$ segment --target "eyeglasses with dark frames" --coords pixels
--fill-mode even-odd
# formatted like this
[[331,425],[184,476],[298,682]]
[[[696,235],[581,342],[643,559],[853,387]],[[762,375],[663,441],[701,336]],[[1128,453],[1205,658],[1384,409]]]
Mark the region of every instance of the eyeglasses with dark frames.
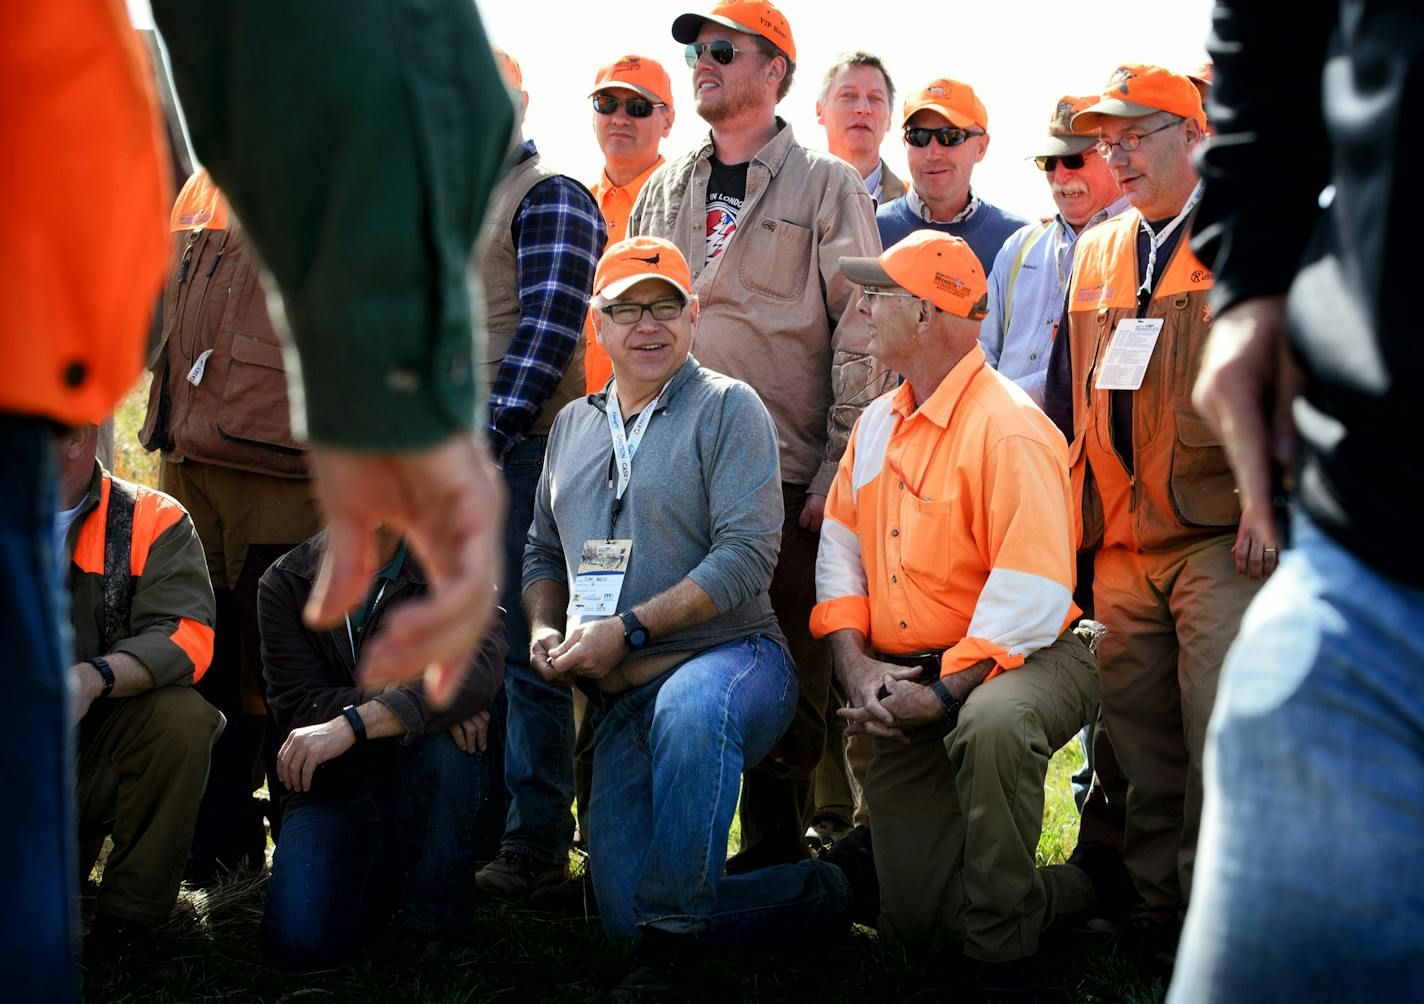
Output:
[[655,320],[666,321],[674,319],[681,315],[686,306],[686,302],[676,298],[663,298],[650,303],[618,302],[599,308],[615,322],[624,325],[634,324],[641,320],[645,312],[649,313]]
[[927,147],[933,139],[945,147],[954,147],[962,144],[971,138],[986,135],[981,131],[971,131],[957,127],[948,126],[931,129],[924,127],[905,127],[904,138],[912,146],[919,148]]
[[1085,164],[1085,154],[1081,152],[1076,154],[1039,156],[1034,158],[1034,162],[1038,169],[1046,173],[1052,173],[1060,163],[1066,170],[1080,170]]
[[654,108],[665,107],[664,103],[651,101],[641,96],[637,96],[621,99],[605,93],[592,94],[593,107],[597,113],[607,116],[615,114],[621,106],[630,118],[645,118],[651,115]]

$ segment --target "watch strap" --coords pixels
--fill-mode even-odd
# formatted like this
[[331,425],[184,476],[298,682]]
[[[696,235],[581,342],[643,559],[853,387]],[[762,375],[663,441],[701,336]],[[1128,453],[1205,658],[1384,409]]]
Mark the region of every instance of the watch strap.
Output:
[[622,612],[618,616],[623,626],[625,639],[631,649],[636,650],[642,648],[647,642],[650,636],[646,627],[631,610]]
[[963,703],[950,694],[941,676],[931,683],[930,689],[943,705],[946,713],[946,719],[951,722],[955,722]]
[[106,659],[102,657],[95,657],[89,660],[104,681],[100,697],[105,698],[109,697],[116,683],[116,677],[111,667]]
[[342,713],[350,725],[355,735],[357,744],[364,743],[367,739],[366,725],[355,705],[347,705],[342,709]]

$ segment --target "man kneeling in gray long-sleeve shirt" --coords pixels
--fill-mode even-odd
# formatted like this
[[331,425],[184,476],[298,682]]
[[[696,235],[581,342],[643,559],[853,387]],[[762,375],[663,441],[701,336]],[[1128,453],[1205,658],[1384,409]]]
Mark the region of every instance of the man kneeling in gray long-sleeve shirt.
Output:
[[567,405],[553,425],[524,560],[522,597],[531,628],[531,665],[552,682],[579,685],[599,707],[589,831],[594,885],[606,933],[615,939],[641,935],[638,959],[612,999],[641,1000],[668,994],[687,996],[699,942],[781,942],[821,938],[845,929],[851,916],[851,889],[843,870],[825,861],[805,861],[726,878],[722,872],[743,766],[760,760],[787,728],[796,702],[796,676],[767,595],[783,523],[777,442],[770,416],[750,386],[702,368],[690,354],[697,307],[685,259],[670,241],[642,236],[614,244],[603,254],[594,283],[593,325],[614,366],[611,388]]

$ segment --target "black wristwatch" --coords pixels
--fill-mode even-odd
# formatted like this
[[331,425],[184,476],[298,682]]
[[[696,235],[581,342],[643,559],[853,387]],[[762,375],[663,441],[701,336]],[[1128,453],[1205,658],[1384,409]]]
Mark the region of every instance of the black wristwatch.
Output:
[[964,702],[952,696],[945,685],[942,677],[933,681],[930,686],[930,690],[940,701],[945,708],[946,720],[952,723],[956,722],[958,714]]
[[102,657],[96,657],[89,660],[103,680],[103,687],[99,698],[108,698],[116,683],[115,675],[106,659]]
[[623,625],[625,640],[631,651],[637,651],[646,645],[650,637],[648,630],[631,611],[626,611],[618,615]]
[[341,710],[343,715],[354,732],[357,744],[363,743],[367,738],[366,726],[363,719],[355,705],[347,705]]

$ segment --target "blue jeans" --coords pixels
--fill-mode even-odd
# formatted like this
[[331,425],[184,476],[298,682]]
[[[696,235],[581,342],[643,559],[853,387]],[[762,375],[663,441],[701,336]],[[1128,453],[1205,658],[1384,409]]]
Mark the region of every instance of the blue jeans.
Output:
[[[1206,795],[1195,886],[1169,999],[1173,1001],[1424,1000],[1424,590],[1383,577],[1298,514],[1292,547],[1249,609],[1225,664],[1206,749]],[[1399,518],[1413,518],[1404,504]]]
[[70,647],[67,597],[63,595],[52,532],[55,509],[54,426],[44,419],[0,414],[0,635],[6,647],[4,689],[9,718],[0,755],[0,776],[10,808],[0,823],[0,859],[5,862],[7,885],[5,907],[0,913],[0,970],[5,973],[6,996],[11,1000],[69,1002],[76,996],[74,908],[77,903],[74,805],[73,732],[70,726],[66,681]]
[[502,596],[509,649],[506,661],[505,689],[508,702],[504,756],[504,780],[510,798],[501,849],[548,863],[565,861],[573,842],[574,819],[570,809],[574,796],[573,755],[575,739],[572,693],[568,687],[549,686],[528,664],[529,629],[521,604],[521,573],[528,530],[533,518],[534,497],[544,460],[545,437],[533,437],[524,439],[508,456],[503,470],[509,495],[509,512],[505,533],[506,584]]
[[634,937],[638,926],[649,925],[677,933],[699,933],[707,943],[783,944],[812,941],[848,929],[849,888],[842,873],[829,863],[810,860],[767,868],[734,877],[722,876],[743,766],[761,761],[788,727],[796,707],[796,673],[784,649],[759,634],[704,651],[652,682],[604,700],[598,715],[590,825],[593,880],[605,931],[612,938]]
[[263,945],[274,964],[295,972],[310,972],[332,968],[355,960],[369,940],[385,927],[398,908],[404,927],[429,935],[454,938],[470,925],[473,910],[474,826],[486,775],[483,754],[461,752],[448,733],[442,731],[390,752],[400,758],[395,770],[377,776],[361,790],[331,798],[298,803],[285,815],[281,841],[274,854],[263,923]]

